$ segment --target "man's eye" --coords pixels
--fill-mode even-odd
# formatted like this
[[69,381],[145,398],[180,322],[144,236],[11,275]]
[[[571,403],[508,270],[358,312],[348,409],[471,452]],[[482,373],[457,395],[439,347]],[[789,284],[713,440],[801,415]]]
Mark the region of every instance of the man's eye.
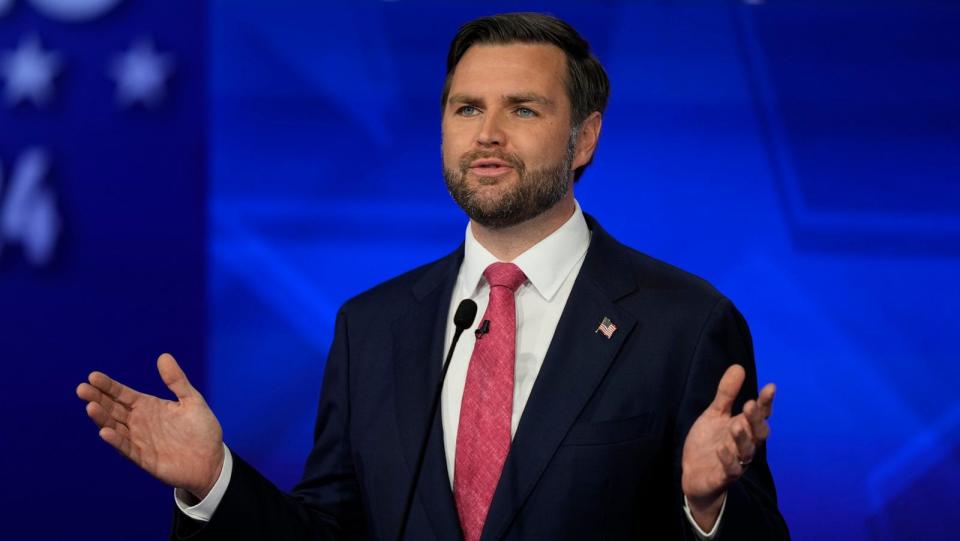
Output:
[[456,114],[462,116],[474,116],[480,112],[476,107],[469,105],[459,107],[456,111]]
[[515,112],[519,117],[524,118],[531,118],[537,116],[537,113],[533,110],[529,108],[525,107],[518,107]]

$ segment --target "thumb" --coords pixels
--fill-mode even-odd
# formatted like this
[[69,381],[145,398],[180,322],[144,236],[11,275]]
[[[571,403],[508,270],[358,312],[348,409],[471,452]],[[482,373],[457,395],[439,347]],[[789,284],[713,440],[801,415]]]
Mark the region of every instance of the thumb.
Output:
[[180,399],[188,398],[198,393],[189,382],[186,376],[174,358],[169,354],[165,353],[160,355],[157,361],[158,371],[162,379],[168,388]]
[[744,368],[738,364],[734,364],[729,367],[722,377],[718,386],[715,398],[710,408],[719,413],[730,414],[732,409],[733,404],[743,384],[746,376]]

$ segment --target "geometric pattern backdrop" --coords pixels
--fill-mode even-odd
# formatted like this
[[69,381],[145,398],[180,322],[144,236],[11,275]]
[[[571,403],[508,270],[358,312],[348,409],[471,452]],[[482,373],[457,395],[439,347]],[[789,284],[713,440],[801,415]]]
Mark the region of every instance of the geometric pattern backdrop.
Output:
[[390,276],[446,253],[461,240],[465,220],[448,198],[439,173],[437,95],[442,81],[445,49],[458,24],[480,14],[511,9],[546,10],[568,19],[586,35],[610,73],[613,91],[596,162],[576,188],[581,205],[625,243],[702,275],[734,299],[753,327],[761,378],[780,384],[770,452],[784,512],[797,539],[913,539],[950,531],[960,472],[960,391],[956,348],[960,264],[960,13],[955,6],[937,2],[802,6],[725,4],[691,7],[679,2],[445,4],[400,2],[286,10],[249,3],[213,12],[211,161],[212,215],[210,390],[232,444],[258,462],[281,486],[293,484],[309,441],[314,403],[336,308],[343,300]]
[[[22,234],[0,245],[0,358],[9,359],[17,384],[3,382],[3,399],[36,412],[2,437],[4,508],[35,526],[47,516],[36,506],[54,490],[67,519],[49,527],[62,538],[94,539],[105,501],[120,500],[113,516],[139,539],[165,539],[171,492],[125,463],[98,440],[70,389],[92,368],[104,369],[150,392],[164,393],[151,361],[164,349],[177,355],[221,419],[227,443],[284,489],[296,482],[310,446],[317,397],[337,308],[343,301],[389,277],[446,254],[461,243],[467,220],[446,194],[440,172],[439,98],[447,46],[458,25],[478,15],[517,10],[547,11],[571,22],[588,39],[611,77],[612,92],[597,158],[575,190],[580,204],[622,242],[708,279],[735,302],[752,326],[761,383],[774,380],[779,386],[769,450],[783,512],[795,539],[878,540],[949,538],[960,499],[960,359],[956,353],[960,286],[960,8],[945,0],[870,2],[437,2],[415,1],[314,3],[291,0],[184,2],[114,1],[113,11],[87,23],[49,22],[40,0],[0,0],[0,57],[36,35],[44,48],[100,66],[144,34],[171,63],[163,100],[153,105],[115,103],[109,68],[63,71],[53,87],[73,102],[0,104],[0,215],[9,196],[15,162],[28,147],[49,146],[61,236],[52,264],[33,266]],[[98,159],[83,167],[87,149],[103,148]],[[94,73],[99,79],[84,86],[75,73]]]

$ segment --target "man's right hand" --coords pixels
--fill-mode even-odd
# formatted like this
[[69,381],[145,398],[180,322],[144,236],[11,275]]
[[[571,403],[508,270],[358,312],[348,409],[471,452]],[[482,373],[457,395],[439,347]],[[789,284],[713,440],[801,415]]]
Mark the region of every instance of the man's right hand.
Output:
[[86,412],[100,428],[100,437],[150,474],[170,485],[187,491],[197,498],[204,499],[219,477],[224,460],[224,453],[221,426],[201,395],[189,382],[174,358],[167,353],[158,358],[157,364],[160,375],[166,385],[177,396],[177,401],[166,400],[139,392],[113,380],[101,372],[94,372],[89,375],[89,383],[81,383],[76,390],[78,397],[87,402]]

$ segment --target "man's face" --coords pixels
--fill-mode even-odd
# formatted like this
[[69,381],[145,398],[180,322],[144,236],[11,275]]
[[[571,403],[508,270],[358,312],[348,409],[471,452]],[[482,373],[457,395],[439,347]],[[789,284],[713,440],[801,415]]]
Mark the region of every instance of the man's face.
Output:
[[472,220],[487,227],[500,228],[517,224],[539,215],[565,197],[571,185],[575,143],[570,124],[571,105],[565,89],[566,59],[561,49],[548,44],[508,44],[504,45],[476,45],[469,48],[455,68],[443,114],[442,127],[442,150],[444,175],[449,192]]

